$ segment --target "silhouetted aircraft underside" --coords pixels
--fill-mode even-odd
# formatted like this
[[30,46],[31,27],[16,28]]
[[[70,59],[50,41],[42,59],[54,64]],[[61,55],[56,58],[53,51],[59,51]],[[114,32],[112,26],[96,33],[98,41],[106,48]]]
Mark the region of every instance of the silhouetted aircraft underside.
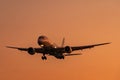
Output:
[[15,47],[7,46],[5,47],[10,48],[17,49],[23,51],[27,51],[30,55],[34,55],[35,53],[39,53],[43,54],[42,58],[41,56],[42,60],[47,60],[47,57],[44,55],[50,55],[56,57],[58,59],[64,59],[66,55],[67,56],[82,55],[80,54],[71,54],[72,52],[78,50],[82,50],[95,47],[98,46],[109,44],[111,43],[103,43],[90,45],[80,46],[64,46],[65,38],[63,38],[62,42],[61,47],[55,46],[57,45],[53,43],[45,36],[40,36],[38,39],[38,44],[41,46],[38,48],[32,48],[34,47],[25,48]]

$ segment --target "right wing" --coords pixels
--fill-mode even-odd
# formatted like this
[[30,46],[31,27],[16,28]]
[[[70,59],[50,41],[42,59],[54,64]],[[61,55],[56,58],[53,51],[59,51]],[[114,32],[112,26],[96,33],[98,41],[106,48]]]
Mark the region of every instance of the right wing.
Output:
[[80,50],[92,48],[96,46],[106,45],[107,44],[111,44],[109,43],[100,43],[102,44],[97,44],[89,45],[81,46],[71,47],[73,51],[78,50]]
[[[94,47],[104,45],[109,44],[111,43],[102,43],[98,44],[89,45],[81,46],[73,46],[71,47],[72,51],[80,50],[93,48]],[[59,47],[54,49],[56,50],[54,51],[57,51],[59,53],[66,53],[65,48],[66,47]]]

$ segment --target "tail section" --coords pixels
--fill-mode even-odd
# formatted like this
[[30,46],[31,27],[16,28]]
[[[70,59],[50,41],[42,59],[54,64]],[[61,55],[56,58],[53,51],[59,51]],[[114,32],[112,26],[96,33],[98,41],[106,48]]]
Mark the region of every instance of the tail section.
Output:
[[65,42],[65,38],[63,38],[61,45],[61,47],[64,47]]

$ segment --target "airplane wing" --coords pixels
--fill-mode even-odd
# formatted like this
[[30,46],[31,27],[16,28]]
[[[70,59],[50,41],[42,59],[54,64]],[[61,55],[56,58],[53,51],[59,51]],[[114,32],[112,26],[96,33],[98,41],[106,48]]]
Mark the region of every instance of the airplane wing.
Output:
[[100,43],[102,44],[97,44],[89,45],[81,46],[71,47],[73,51],[78,50],[80,50],[92,48],[98,46],[109,44],[111,43]]
[[[95,44],[91,45],[79,46],[71,47],[72,51],[79,50],[87,49],[92,48],[96,46],[106,45],[107,44],[111,44],[109,43],[103,43],[99,44]],[[25,48],[15,47],[7,46],[5,47],[10,48],[17,49],[23,51],[28,51],[29,49],[30,48]],[[56,49],[53,49],[59,53],[66,53],[64,49],[66,48],[63,47],[61,48],[54,48]],[[34,49],[36,53],[44,53],[44,50],[41,48],[32,48]],[[82,54],[66,54],[68,55],[64,55],[67,56],[80,55]]]
[[8,48],[17,49],[23,51],[28,51],[28,48],[21,48],[17,47],[5,46]]
[[[17,49],[21,51],[28,51],[29,48],[23,48],[17,47],[5,46],[8,48]],[[34,49],[36,53],[42,53],[44,51],[40,48],[32,48]]]

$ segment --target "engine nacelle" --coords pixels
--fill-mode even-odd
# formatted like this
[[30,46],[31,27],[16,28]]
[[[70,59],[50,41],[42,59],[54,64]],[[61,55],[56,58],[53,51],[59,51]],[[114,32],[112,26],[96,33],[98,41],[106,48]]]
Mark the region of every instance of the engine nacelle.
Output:
[[28,48],[28,52],[30,55],[34,55],[35,53],[35,49],[31,47]]
[[72,52],[72,48],[70,46],[66,46],[65,49],[66,54],[67,53],[71,53]]

